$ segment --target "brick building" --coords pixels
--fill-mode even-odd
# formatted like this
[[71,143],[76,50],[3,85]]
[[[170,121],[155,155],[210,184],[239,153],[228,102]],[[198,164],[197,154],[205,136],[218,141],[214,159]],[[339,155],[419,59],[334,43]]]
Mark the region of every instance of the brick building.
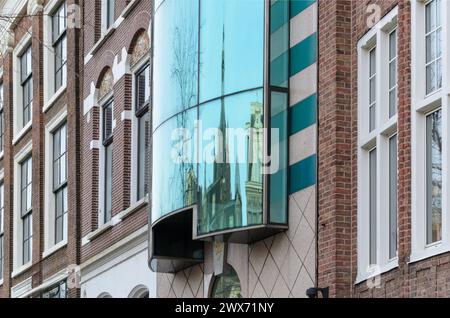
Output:
[[149,59],[150,45],[150,19],[152,7],[150,1],[119,1],[84,1],[84,50],[83,107],[81,111],[80,143],[81,163],[81,216],[80,221],[81,243],[80,253],[81,279],[81,297],[147,297],[155,295],[155,274],[150,271],[147,264],[147,208],[146,153],[149,143],[150,63]]
[[[80,87],[79,72],[81,34],[78,23],[78,0],[64,1],[2,1],[2,40],[2,103],[0,112],[2,117],[1,168],[2,183],[1,188],[1,259],[2,271],[0,293],[2,297],[46,296],[55,294],[76,297],[79,293],[78,288],[66,289],[66,281],[70,266],[79,262],[79,234],[76,227],[71,226],[79,216],[79,201],[76,194],[79,187],[78,167],[80,159],[77,150],[79,142],[78,116]],[[56,19],[60,15],[67,16],[71,19]],[[69,168],[67,162],[73,163]]]
[[448,93],[448,37],[449,1],[323,1],[319,0],[318,159],[318,286],[330,286],[330,297],[449,297],[448,279],[449,273],[447,206],[448,198],[447,144],[446,137]]

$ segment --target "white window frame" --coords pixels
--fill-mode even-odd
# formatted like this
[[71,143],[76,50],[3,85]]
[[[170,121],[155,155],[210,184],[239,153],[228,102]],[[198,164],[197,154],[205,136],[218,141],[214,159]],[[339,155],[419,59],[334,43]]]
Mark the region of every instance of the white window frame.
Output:
[[[358,283],[398,267],[398,257],[390,258],[390,228],[389,199],[390,192],[389,187],[390,182],[389,167],[389,139],[397,134],[397,114],[389,118],[389,34],[397,28],[398,7],[395,7],[386,15],[368,32],[364,35],[358,43],[358,175],[358,214],[357,219],[358,229],[357,233],[358,243],[358,271],[356,281]],[[376,235],[377,239],[376,244],[377,259],[376,264],[370,264],[370,201],[369,154],[375,147],[377,151],[376,188]],[[375,128],[369,132],[369,81],[370,51],[376,47],[376,93]]]
[[150,62],[149,57],[146,53],[141,59],[141,60],[134,65],[131,70],[132,76],[132,109],[131,113],[132,127],[132,146],[131,169],[132,174],[131,177],[131,189],[130,193],[131,197],[130,199],[131,204],[137,203],[139,201],[145,200],[147,196],[139,200],[137,199],[138,193],[138,147],[139,149],[138,142],[139,144],[138,135],[138,121],[135,114],[136,112],[135,106],[136,90],[136,74],[141,70],[143,66]]
[[[22,264],[22,255],[23,249],[22,244],[23,228],[22,230],[21,207],[19,203],[21,200],[21,163],[28,157],[32,155],[32,143],[31,141],[24,146],[14,158],[14,200],[17,204],[13,204],[13,216],[14,214],[13,223],[13,270],[12,277],[16,276],[30,267],[31,267],[33,258],[33,238],[32,243],[30,258],[30,260],[27,264]],[[32,225],[34,223],[32,215]]]
[[[0,84],[0,100],[1,98],[0,104],[0,119],[1,123],[0,128],[0,134],[2,134],[2,140],[0,143],[0,159],[2,159],[4,155],[4,150],[6,141],[5,138],[5,131],[6,133],[5,125],[4,98],[4,86],[3,79],[1,79]],[[2,133],[1,129],[2,130],[4,131]],[[2,119],[1,117],[2,115],[3,117]]]
[[[13,146],[31,129],[32,124],[33,112],[32,108],[31,110],[30,121],[24,127],[22,122],[23,110],[23,96],[21,82],[21,57],[32,43],[32,34],[30,29],[19,42],[16,46],[13,51],[13,120]],[[33,108],[34,108],[35,103],[33,103]],[[33,62],[32,65],[33,68]]]
[[[102,36],[106,34],[107,34],[110,29],[114,28],[115,22],[116,19],[114,18],[111,24],[112,25],[107,26],[107,17],[106,13],[107,9],[107,2],[112,0],[101,0],[101,32]],[[117,0],[113,0],[114,2],[114,7],[115,5],[115,1]],[[116,12],[114,12],[114,15],[116,15]]]
[[67,238],[68,234],[67,227],[64,235],[64,239],[55,245],[55,212],[56,214],[55,196],[53,192],[53,133],[61,124],[67,120],[67,106],[65,106],[62,111],[53,118],[45,127],[45,179],[44,183],[45,187],[44,206],[44,247],[43,258],[48,256],[67,245]]
[[[425,54],[425,6],[431,1],[413,0],[411,4],[411,12],[412,34],[411,38],[412,56],[411,66],[412,70],[411,79],[411,146],[412,166],[411,177],[412,197],[411,224],[412,229],[411,238],[411,251],[410,262],[414,262],[450,251],[450,222],[448,213],[450,192],[448,167],[450,158],[450,150],[448,142],[450,114],[448,110],[450,89],[449,82],[449,56],[450,50],[449,31],[450,3],[446,1],[441,1],[442,23],[442,88],[436,90],[430,94],[426,95],[425,68],[426,59]],[[442,107],[442,163],[443,167],[442,176],[442,241],[427,245],[426,236],[426,127],[426,116]]]
[[43,21],[44,28],[43,33],[43,43],[44,47],[43,54],[43,61],[44,65],[43,70],[45,79],[50,79],[45,82],[44,89],[44,100],[43,113],[47,112],[59,97],[66,91],[67,85],[67,78],[63,85],[55,92],[55,53],[53,49],[52,33],[53,31],[52,19],[55,12],[65,0],[50,0],[44,8]]
[[[5,253],[5,249],[4,230],[4,223],[5,217],[4,219],[5,207],[5,198],[4,187],[5,189],[4,180],[4,169],[0,169],[0,183],[3,187],[3,193],[0,193],[2,197],[3,201],[3,218],[0,222],[2,224],[3,228],[3,246],[1,247],[2,251],[0,251],[0,253],[3,252],[3,258],[0,254],[0,258],[2,258],[2,262],[0,268],[1,276],[0,281],[0,285],[2,285],[4,281],[5,271],[4,272],[5,264],[5,258],[4,260]],[[0,215],[1,219],[2,215]],[[2,229],[0,229],[1,233]]]
[[[99,157],[98,173],[99,175],[99,190],[98,194],[99,198],[98,203],[98,226],[99,228],[112,222],[113,216],[111,218],[108,222],[104,222],[105,216],[106,211],[104,210],[105,202],[105,191],[104,187],[105,183],[105,148],[103,145],[103,106],[112,100],[112,133],[114,134],[115,125],[114,110],[115,112],[114,94],[113,89],[109,92],[98,101],[99,117]],[[114,145],[113,147],[113,153],[114,151]]]

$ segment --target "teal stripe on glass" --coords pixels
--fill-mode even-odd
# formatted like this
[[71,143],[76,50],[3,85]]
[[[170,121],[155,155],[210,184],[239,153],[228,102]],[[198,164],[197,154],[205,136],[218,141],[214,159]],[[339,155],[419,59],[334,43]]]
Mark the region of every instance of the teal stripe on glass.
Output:
[[315,33],[310,36],[296,45],[290,49],[290,77],[300,72],[309,66],[316,62],[317,56],[317,33]]
[[308,127],[316,123],[317,117],[317,96],[318,95],[314,94],[309,97],[298,103],[290,107],[290,136],[291,136]]
[[292,18],[316,2],[316,0],[291,0],[290,3],[290,17]]
[[270,75],[270,82],[272,86],[278,86],[283,87],[287,85],[287,80],[289,76],[288,73],[288,60],[289,56],[288,52],[285,52],[282,54],[273,61],[271,62]]
[[289,0],[278,0],[278,1],[274,3],[271,7],[270,20],[271,18],[270,25],[270,32],[273,33],[285,24],[289,22]]
[[316,182],[316,154],[309,157],[289,167],[290,175],[290,184],[289,193],[291,194],[295,193],[315,184]]
[[287,138],[287,131],[286,124],[287,120],[286,111],[283,111],[271,117],[271,128],[274,129],[278,129],[279,136],[279,140],[286,140]]

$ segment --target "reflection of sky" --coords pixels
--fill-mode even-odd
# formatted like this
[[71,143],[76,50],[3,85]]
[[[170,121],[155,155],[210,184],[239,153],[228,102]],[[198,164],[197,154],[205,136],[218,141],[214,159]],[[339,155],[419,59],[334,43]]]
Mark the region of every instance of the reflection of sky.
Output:
[[[196,1],[184,1],[166,0],[160,7],[155,16],[155,24],[154,43],[158,43],[154,47],[154,79],[153,84],[154,90],[154,102],[153,127],[156,128],[164,120],[187,106],[182,104],[181,100],[190,100],[188,95],[196,93],[196,88],[197,76],[196,72],[198,47],[197,42],[198,16],[198,6]],[[181,80],[176,77],[182,73]],[[184,89],[183,93],[180,88],[181,84]],[[196,98],[191,101],[196,103]]]
[[[262,86],[263,82],[264,23],[264,2],[259,0],[201,0],[200,63],[201,67],[200,74],[200,102],[221,96],[221,88],[222,50],[225,49],[225,80],[224,95],[242,90]],[[223,31],[225,31],[225,38],[223,44]]]

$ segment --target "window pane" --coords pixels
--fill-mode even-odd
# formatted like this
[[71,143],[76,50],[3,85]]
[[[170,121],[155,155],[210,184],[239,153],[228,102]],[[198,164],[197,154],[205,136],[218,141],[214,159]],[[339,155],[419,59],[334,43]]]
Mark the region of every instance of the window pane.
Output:
[[377,200],[377,150],[375,149],[369,153],[369,187],[370,195],[369,220],[370,224],[369,228],[370,234],[370,264],[372,265],[377,263]]
[[0,184],[0,233],[1,235],[4,231],[4,184]]
[[434,32],[432,33],[426,37],[426,62],[428,63],[436,59],[436,32]]
[[112,102],[109,102],[108,104],[104,106],[103,111],[103,141],[105,141],[111,137],[112,137],[112,120],[113,116],[112,111]]
[[369,131],[373,131],[375,129],[376,123],[375,105],[374,105],[369,108]]
[[217,0],[213,1],[207,0],[200,0],[200,7],[200,99],[200,103],[213,98],[243,90],[262,86],[264,65],[263,61],[264,41],[263,27],[264,23],[264,1],[256,0]]
[[[154,48],[153,76],[159,80],[153,82],[154,88],[153,105],[154,103],[153,124],[154,129],[171,116],[196,104],[197,100],[198,58],[198,1],[186,1],[164,0],[155,15],[154,26],[155,30],[164,30],[164,32],[155,32],[155,38],[153,43],[158,43]],[[204,56],[209,56],[206,52]],[[209,45],[213,46],[214,42]]]
[[397,112],[397,89],[395,88],[389,92],[389,106],[390,106],[389,110],[389,114],[390,118],[396,114]]
[[289,8],[290,0],[280,0],[278,1],[272,1],[270,11],[270,85],[281,87],[288,87],[289,71],[289,26],[290,28]]
[[372,76],[376,73],[376,49],[372,49],[370,52],[370,71],[369,75]]
[[390,217],[389,230],[390,234],[389,241],[390,250],[389,248],[389,256],[391,259],[397,256],[397,135],[394,136],[389,139],[389,184],[390,194],[389,199],[390,203],[389,208],[390,208],[389,213]]
[[[288,151],[288,135],[287,131],[288,113],[289,102],[287,93],[276,92],[272,91],[271,94],[271,115],[270,126],[272,134],[271,137],[271,151],[272,155],[279,153],[278,163],[279,161],[278,172],[269,175],[269,185],[270,189],[269,194],[269,214],[271,223],[282,224],[286,224],[288,221],[287,217],[288,203],[287,197],[288,197],[287,167]],[[262,139],[258,141],[258,147],[262,147],[263,142]],[[278,130],[278,137],[277,139],[273,130]],[[271,163],[275,164],[274,159]]]
[[146,156],[148,148],[149,136],[148,138],[149,132],[149,114],[147,113],[138,119],[138,174],[137,172],[138,180],[138,200],[144,197],[148,190],[147,187],[146,168],[147,156]]
[[397,31],[395,30],[389,34],[389,48],[390,46],[389,52],[389,56],[390,60],[394,59],[397,55]]
[[112,144],[111,144],[105,147],[105,185],[104,190],[105,188],[105,193],[104,212],[105,210],[104,219],[104,223],[108,222],[111,218],[112,200]]
[[[262,222],[262,202],[263,178],[261,158],[263,151],[262,130],[257,128],[263,126],[262,90],[253,90],[228,97],[222,100],[217,100],[206,104],[201,107],[199,116],[202,121],[204,133],[212,127],[218,128],[217,135],[212,137],[214,149],[210,151],[215,156],[200,163],[198,171],[199,188],[202,189],[198,219],[198,233],[201,234],[259,224]],[[242,137],[225,134],[227,128],[241,128],[247,126],[247,130],[242,130],[249,135]],[[201,147],[211,147],[211,140],[204,140]],[[224,157],[228,151],[229,163]],[[223,147],[229,145],[228,150]]]
[[426,31],[427,33],[435,29],[436,25],[436,1],[434,0],[432,1],[426,5]]
[[145,105],[146,105],[149,100],[150,95],[149,74],[149,66],[146,66],[136,77],[136,110],[142,109],[141,108]]
[[427,157],[427,244],[428,244],[442,240],[442,111],[440,110],[435,112],[427,117],[427,149],[426,153]]
[[428,94],[436,90],[436,65],[434,62],[426,67],[426,90],[427,94]]
[[3,250],[3,235],[0,235],[0,280],[4,279],[3,278],[3,260],[4,255]]
[[5,130],[4,123],[4,113],[2,108],[0,111],[0,152],[3,152],[4,150],[4,128]]

